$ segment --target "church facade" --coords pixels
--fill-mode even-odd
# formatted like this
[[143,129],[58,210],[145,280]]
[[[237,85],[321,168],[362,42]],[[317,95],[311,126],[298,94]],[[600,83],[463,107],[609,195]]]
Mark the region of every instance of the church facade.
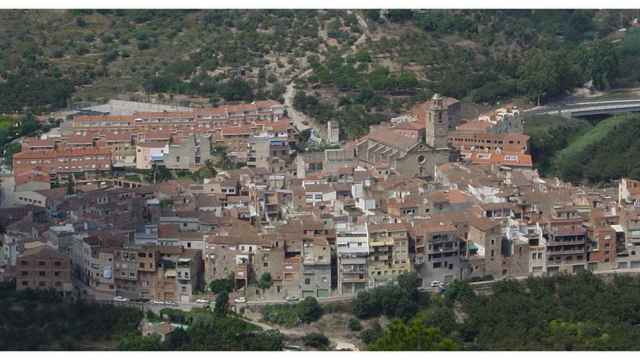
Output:
[[403,123],[395,125],[385,125],[373,127],[368,135],[356,141],[354,155],[361,163],[375,166],[384,164],[391,168],[396,170],[399,174],[424,178],[433,178],[436,167],[452,160],[453,154],[448,145],[448,138],[449,116],[443,98],[436,94],[432,99],[423,125],[417,121]]

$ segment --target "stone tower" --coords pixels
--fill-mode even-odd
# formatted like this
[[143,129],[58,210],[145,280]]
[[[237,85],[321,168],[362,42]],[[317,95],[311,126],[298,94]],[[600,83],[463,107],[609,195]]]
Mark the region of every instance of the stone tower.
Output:
[[432,99],[430,108],[427,111],[425,134],[425,140],[427,145],[433,148],[448,148],[448,121],[449,123],[447,108],[445,101],[439,94],[435,94]]

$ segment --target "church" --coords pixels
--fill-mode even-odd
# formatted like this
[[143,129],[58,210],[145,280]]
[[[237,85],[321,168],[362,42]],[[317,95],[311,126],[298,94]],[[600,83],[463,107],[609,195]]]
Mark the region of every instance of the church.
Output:
[[448,133],[450,118],[447,105],[445,99],[436,93],[430,102],[424,105],[428,107],[425,111],[424,122],[417,118],[409,116],[406,121],[395,124],[387,123],[371,127],[369,134],[355,141],[354,156],[362,165],[387,166],[402,175],[430,179],[434,176],[436,167],[453,160],[455,152],[448,146]]

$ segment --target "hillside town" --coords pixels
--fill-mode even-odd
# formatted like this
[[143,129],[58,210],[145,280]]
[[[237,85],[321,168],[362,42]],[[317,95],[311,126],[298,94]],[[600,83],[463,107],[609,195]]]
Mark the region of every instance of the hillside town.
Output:
[[[394,282],[401,273],[417,272],[425,289],[445,288],[453,280],[481,281],[530,276],[640,268],[640,182],[622,178],[617,188],[591,188],[540,177],[533,168],[523,124],[526,118],[513,106],[471,119],[461,119],[461,102],[437,95],[403,115],[372,127],[366,137],[342,142],[338,122],[328,122],[321,146],[305,147],[309,137],[288,118],[286,106],[273,100],[217,107],[123,114],[101,113],[75,113],[46,135],[21,139],[21,152],[14,154],[9,200],[0,211],[0,280],[15,281],[18,289],[53,289],[66,295],[118,301],[132,300],[190,304],[202,298],[213,281],[231,279],[234,285],[233,302],[256,302],[312,298],[325,299],[352,297],[358,292]],[[204,169],[211,169],[202,179],[184,176]],[[159,178],[163,170],[176,175],[170,180]],[[269,286],[259,285],[267,273]]]

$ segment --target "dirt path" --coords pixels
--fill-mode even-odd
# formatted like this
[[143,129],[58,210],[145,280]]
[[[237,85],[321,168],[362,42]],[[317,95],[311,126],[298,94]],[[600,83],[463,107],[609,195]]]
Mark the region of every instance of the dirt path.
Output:
[[[302,337],[310,333],[318,331],[311,326],[306,326],[295,328],[285,328],[268,324],[255,320],[251,320],[245,317],[244,320],[259,327],[264,330],[277,330],[286,336],[291,337]],[[346,349],[354,351],[359,351],[358,346],[348,339],[328,333],[323,334],[330,340],[331,344],[334,349]]]
[[[291,121],[293,121],[294,125],[299,131],[303,131],[309,129],[311,124],[313,120],[301,112],[294,109],[293,104],[293,100],[296,94],[296,90],[293,81],[287,85],[285,93],[283,95],[287,109],[287,114]],[[302,76],[311,71],[311,68],[304,73],[300,75]],[[310,125],[305,125],[305,122],[309,124]]]

